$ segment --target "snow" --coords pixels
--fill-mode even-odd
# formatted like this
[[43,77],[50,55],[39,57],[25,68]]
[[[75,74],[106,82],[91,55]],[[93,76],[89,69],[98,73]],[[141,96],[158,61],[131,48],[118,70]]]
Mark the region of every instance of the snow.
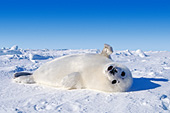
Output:
[[142,50],[138,49],[136,52],[136,54],[140,56],[141,57],[146,57],[147,56]]
[[30,54],[29,56],[30,60],[45,60],[53,57],[49,56],[44,56],[36,54]]
[[10,50],[18,50],[18,47],[19,46],[15,45],[11,47]]
[[83,113],[87,112],[94,113],[98,112],[103,113],[111,113],[115,112],[120,113],[136,113],[134,112],[143,113],[157,113],[161,112],[168,113],[170,112],[170,61],[170,52],[166,51],[144,51],[140,50],[134,51],[127,50],[123,51],[114,51],[111,57],[115,62],[124,64],[131,70],[134,80],[133,86],[129,92],[124,92],[108,93],[97,91],[80,89],[82,90],[64,90],[42,85],[42,86],[35,84],[17,84],[12,81],[13,75],[15,72],[24,71],[33,72],[39,67],[43,64],[55,58],[63,56],[72,54],[93,53],[99,53],[100,51],[96,49],[76,50],[62,49],[64,50],[33,50],[29,49],[25,50],[19,49],[18,46],[14,46],[9,49],[4,48],[0,49],[0,109],[0,113],[31,113],[40,112],[49,113],[53,112],[58,113],[68,113],[72,112],[77,113]]

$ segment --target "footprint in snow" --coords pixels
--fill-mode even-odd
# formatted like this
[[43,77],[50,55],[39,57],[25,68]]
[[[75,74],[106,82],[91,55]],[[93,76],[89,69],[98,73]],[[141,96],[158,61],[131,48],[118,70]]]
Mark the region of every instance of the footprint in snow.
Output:
[[47,101],[40,101],[38,104],[34,105],[34,109],[37,111],[43,111],[52,109],[53,107],[50,105],[49,104]]
[[160,98],[162,106],[161,104],[161,107],[165,110],[170,110],[170,101],[167,97],[167,95],[162,95]]
[[15,108],[15,111],[18,113],[25,113],[21,111],[17,108]]

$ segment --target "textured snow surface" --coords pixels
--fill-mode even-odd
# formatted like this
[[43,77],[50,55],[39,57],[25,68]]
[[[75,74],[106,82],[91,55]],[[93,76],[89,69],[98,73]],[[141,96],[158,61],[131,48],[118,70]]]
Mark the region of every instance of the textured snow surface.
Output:
[[40,66],[46,62],[58,57],[72,54],[93,53],[99,53],[100,51],[95,49],[85,50],[70,50],[66,49],[60,50],[26,50],[18,49],[18,46],[14,46],[9,49],[4,48],[0,50],[0,113],[34,113],[38,112],[51,113],[86,113],[84,112],[93,113],[154,113],[160,113],[158,112],[169,113],[170,111],[170,52],[162,51],[144,51],[140,50],[134,51],[127,50],[123,51],[114,51],[111,57],[115,62],[124,64],[131,70],[134,80],[133,86],[129,92],[106,93],[92,90],[64,90],[46,86],[41,86],[34,84],[19,84],[12,82],[13,74],[16,72],[24,71],[33,72]]

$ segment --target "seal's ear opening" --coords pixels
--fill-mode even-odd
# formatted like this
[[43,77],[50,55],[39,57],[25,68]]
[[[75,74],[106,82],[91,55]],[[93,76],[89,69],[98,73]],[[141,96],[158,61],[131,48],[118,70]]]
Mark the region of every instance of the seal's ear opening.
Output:
[[113,52],[113,50],[111,46],[107,44],[104,44],[104,47],[101,54],[102,55],[109,58],[110,59],[111,59],[110,56]]

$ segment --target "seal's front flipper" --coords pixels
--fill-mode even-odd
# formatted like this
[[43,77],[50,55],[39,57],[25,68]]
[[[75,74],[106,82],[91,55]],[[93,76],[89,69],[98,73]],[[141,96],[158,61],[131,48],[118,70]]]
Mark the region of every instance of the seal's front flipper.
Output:
[[104,44],[104,47],[102,51],[101,55],[105,56],[111,59],[110,56],[113,52],[113,50],[111,46],[107,44]]
[[61,83],[64,88],[69,89],[80,89],[81,87],[81,74],[78,72],[74,72],[70,74],[69,74],[62,79]]
[[15,81],[17,83],[23,83],[30,84],[35,83],[35,82],[33,78],[32,73],[26,72],[19,72],[14,74],[14,78],[13,81]]

